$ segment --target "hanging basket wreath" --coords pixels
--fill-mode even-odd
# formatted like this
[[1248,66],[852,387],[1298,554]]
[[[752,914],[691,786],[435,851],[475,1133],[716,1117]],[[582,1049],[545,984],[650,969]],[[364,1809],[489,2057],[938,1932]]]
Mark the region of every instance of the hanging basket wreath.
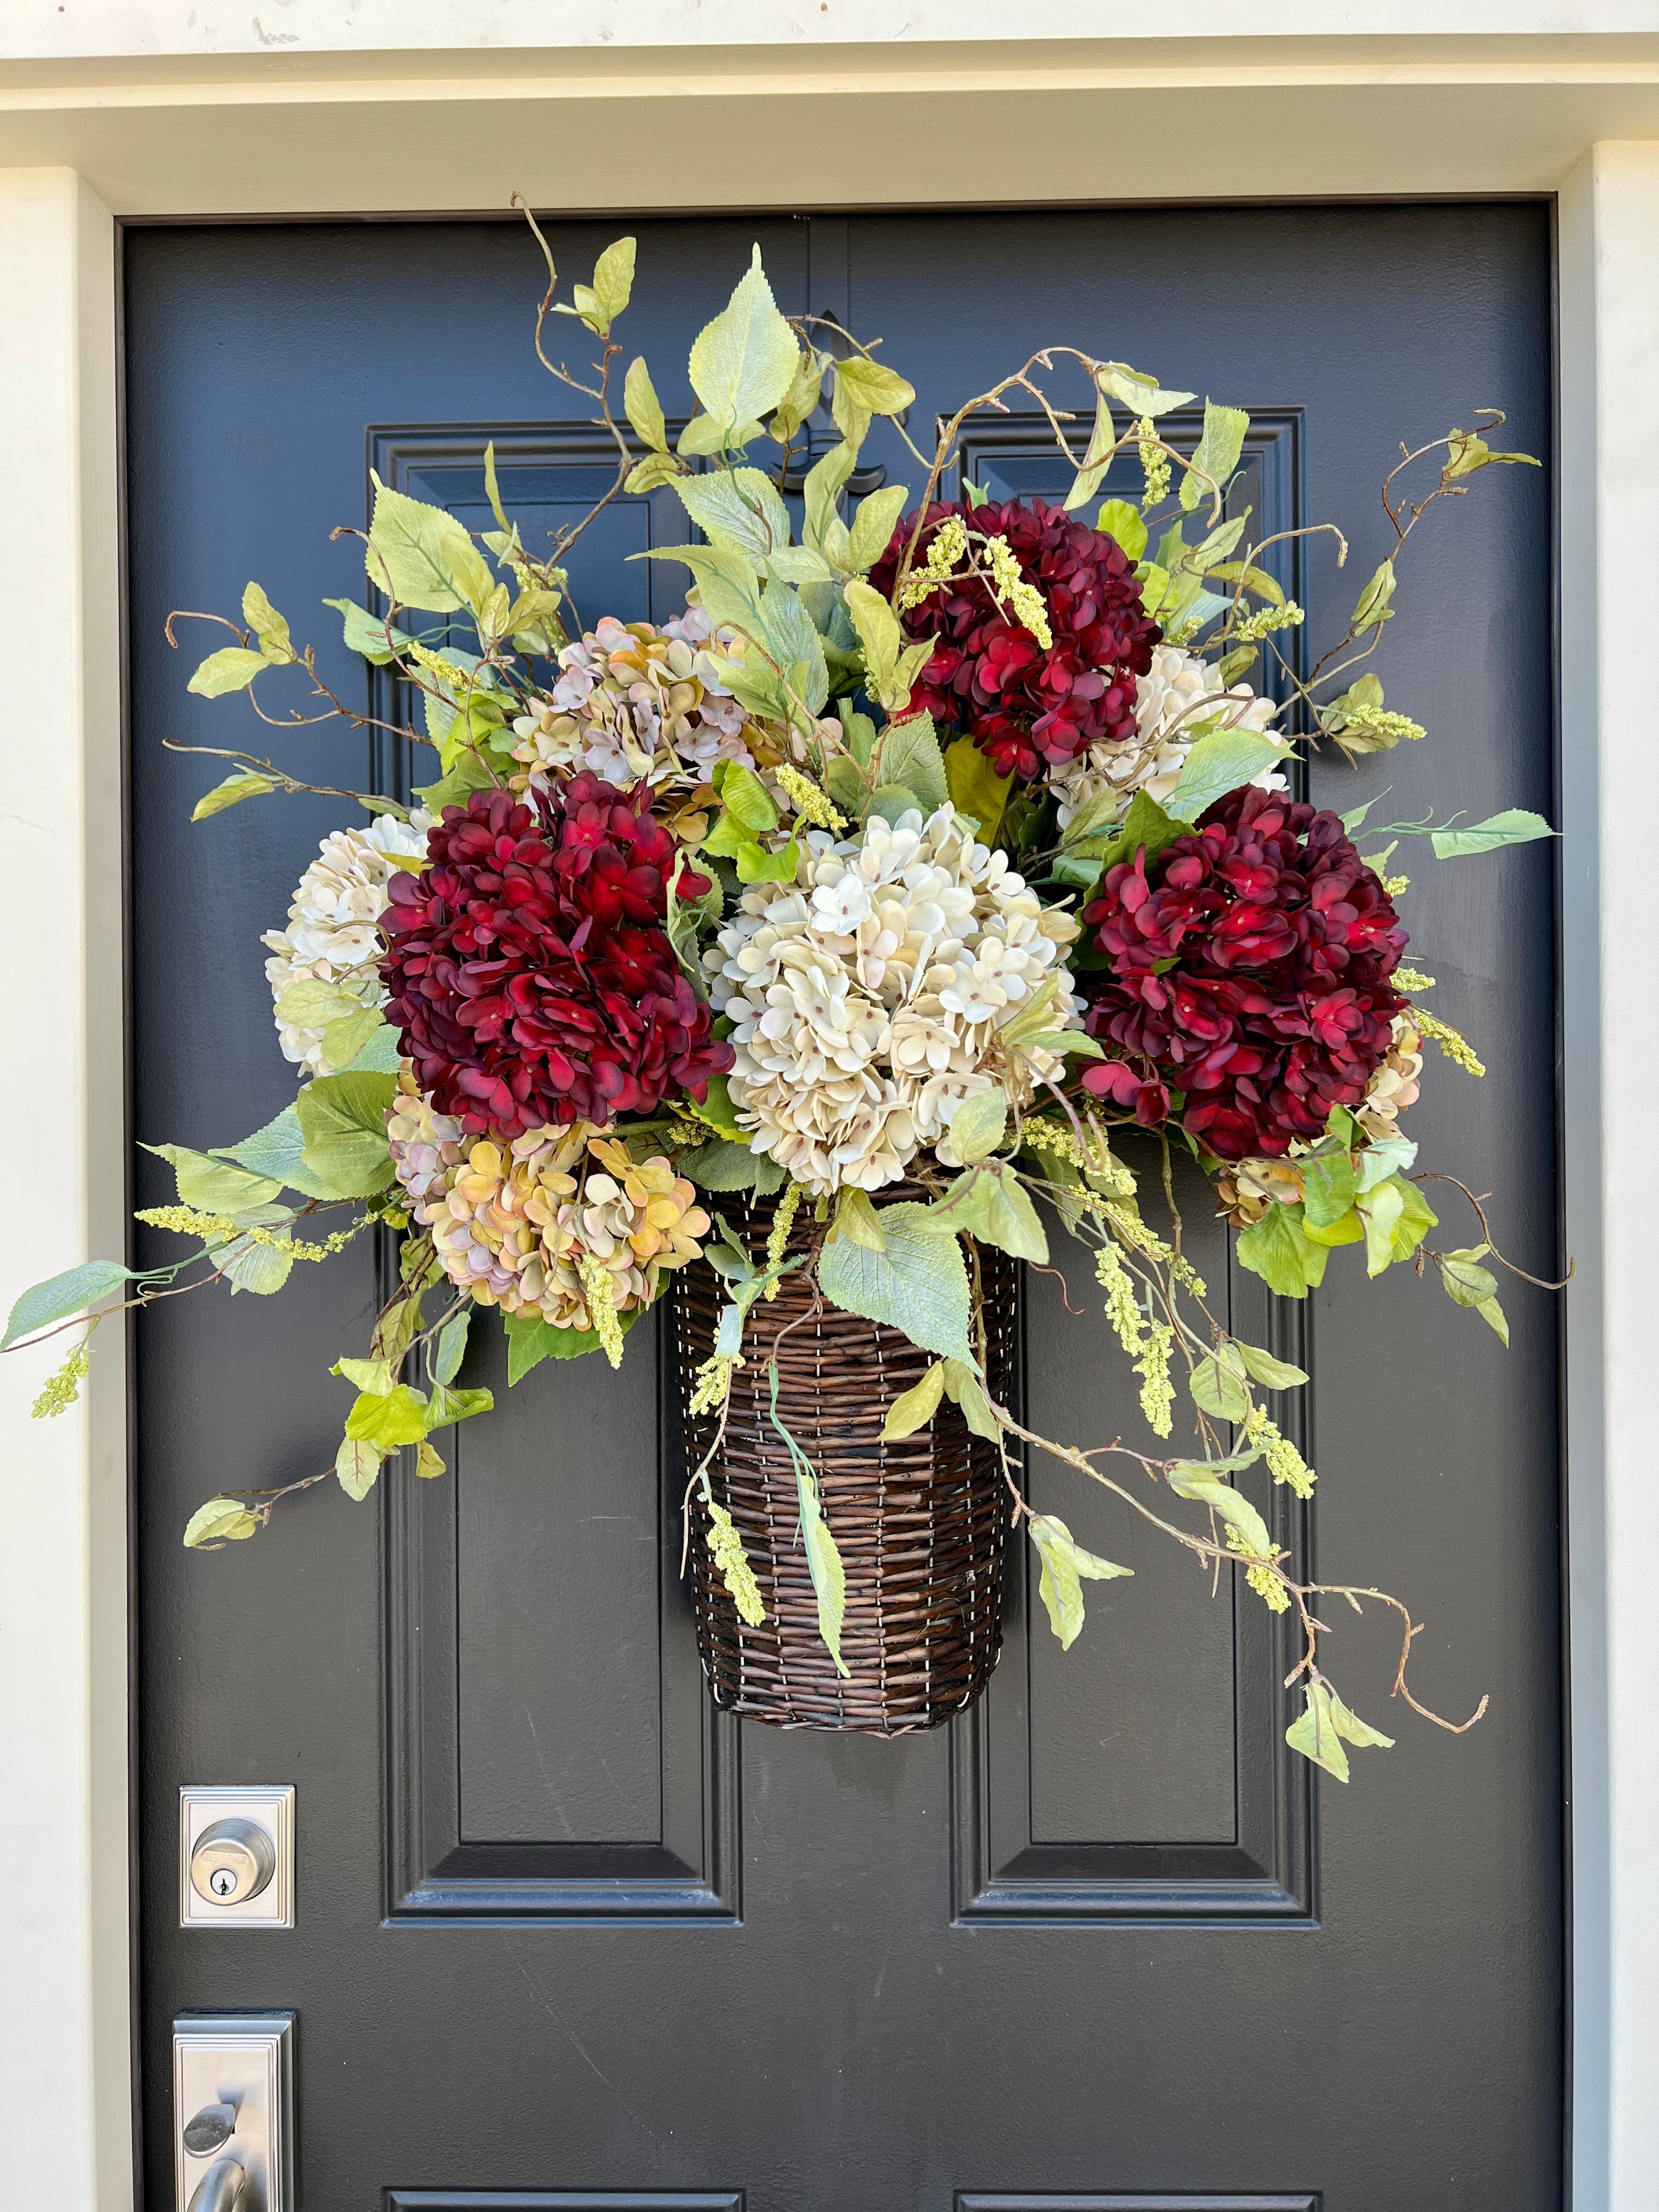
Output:
[[[1257,543],[1231,499],[1248,416],[1065,345],[1047,345],[915,447],[903,427],[914,387],[853,332],[778,310],[758,257],[690,350],[690,421],[674,447],[645,360],[619,368],[635,249],[621,240],[565,304],[551,264],[535,337],[544,364],[599,410],[619,457],[610,498],[672,486],[700,541],[652,552],[690,573],[686,611],[668,623],[575,623],[565,585],[582,525],[532,549],[506,512],[487,456],[495,527],[482,533],[376,481],[363,606],[343,599],[345,644],[395,674],[422,712],[400,737],[435,769],[326,838],[267,945],[278,1045],[299,1078],[295,1099],[263,1130],[210,1152],[165,1144],[178,1200],[138,1217],[186,1240],[186,1257],[143,1275],[93,1260],[18,1301],[8,1348],[75,1326],[76,1345],[35,1409],[48,1417],[73,1399],[100,1320],[201,1283],[266,1297],[372,1225],[399,1239],[398,1281],[367,1344],[333,1368],[351,1390],[332,1466],[202,1505],[184,1540],[205,1551],[254,1535],[282,1498],[331,1476],[360,1500],[397,1454],[440,1474],[436,1436],[492,1404],[458,1378],[481,1307],[500,1316],[512,1386],[546,1359],[623,1357],[628,1331],[672,1290],[682,1369],[691,1569],[703,1662],[719,1702],[783,1724],[900,1732],[938,1723],[981,1693],[999,1649],[1004,1559],[1018,1531],[1036,1545],[1047,1616],[1065,1646],[1082,1630],[1085,1585],[1127,1573],[1025,1498],[1025,1460],[1046,1453],[1300,1626],[1289,1742],[1344,1779],[1349,1747],[1388,1742],[1337,1694],[1315,1607],[1355,1586],[1304,1582],[1263,1518],[1264,1481],[1310,1496],[1316,1475],[1275,1410],[1307,1377],[1235,1334],[1186,1255],[1169,1160],[1180,1146],[1208,1176],[1241,1262],[1283,1297],[1304,1297],[1346,1246],[1370,1277],[1408,1262],[1508,1341],[1491,1238],[1444,1249],[1403,1116],[1419,1094],[1425,1041],[1478,1077],[1473,1048],[1420,1005],[1389,842],[1429,824],[1361,828],[1298,797],[1301,763],[1322,747],[1358,759],[1425,733],[1386,703],[1371,662],[1422,516],[1510,454],[1461,429],[1404,457],[1382,489],[1393,543],[1310,670],[1281,580],[1287,538],[1346,556],[1329,526]],[[1012,1372],[1018,1262],[1048,1265],[1057,1233],[1083,1248],[1156,1447],[1050,1441],[1024,1425]],[[1071,485],[1063,502],[991,501],[960,475],[963,424],[1018,392],[1046,412]],[[337,697],[259,586],[249,585],[233,634],[190,678],[204,697],[297,683],[350,735],[371,719]],[[194,811],[317,787],[235,748],[233,770]],[[1514,810],[1433,841],[1443,857],[1551,833]],[[847,506],[844,489],[872,437],[917,476]],[[592,334],[591,377],[544,351],[555,312]],[[783,495],[810,451],[799,542]]]

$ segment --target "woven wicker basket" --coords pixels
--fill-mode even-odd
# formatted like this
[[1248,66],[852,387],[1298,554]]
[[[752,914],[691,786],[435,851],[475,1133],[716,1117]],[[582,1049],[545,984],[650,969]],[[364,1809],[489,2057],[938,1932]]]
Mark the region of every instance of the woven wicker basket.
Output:
[[[923,1378],[933,1359],[896,1331],[827,1306],[811,1318],[812,1291],[799,1270],[783,1278],[775,1298],[754,1309],[745,1337],[746,1365],[734,1374],[725,1441],[709,1471],[714,1492],[740,1531],[768,1612],[758,1628],[743,1624],[703,1542],[690,1547],[699,1649],[716,1704],[778,1726],[892,1735],[937,1727],[981,1695],[999,1654],[1008,1500],[994,1446],[975,1437],[947,1398],[928,1427],[902,1441],[882,1442],[881,1431],[891,1400]],[[850,1677],[840,1677],[819,1634],[816,1599],[799,1529],[798,1488],[787,1451],[770,1419],[767,1366],[775,1341],[779,1373],[778,1413],[816,1469],[823,1512],[845,1565],[846,1594],[842,1650]],[[694,1370],[711,1353],[723,1289],[711,1268],[698,1262],[682,1276],[675,1296],[683,1408]],[[1016,1342],[1015,1266],[989,1248],[981,1254],[992,1390],[1005,1396]],[[721,1214],[760,1258],[773,1221],[773,1201],[721,1206]],[[686,1419],[687,1468],[697,1464],[714,1430],[708,1416]],[[805,1206],[791,1231],[790,1251],[806,1250],[815,1229]],[[907,1188],[883,1198],[921,1198]]]

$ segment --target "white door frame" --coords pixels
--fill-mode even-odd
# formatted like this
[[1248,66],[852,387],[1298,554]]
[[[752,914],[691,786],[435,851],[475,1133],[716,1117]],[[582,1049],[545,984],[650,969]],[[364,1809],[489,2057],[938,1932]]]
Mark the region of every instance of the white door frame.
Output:
[[[514,188],[556,210],[942,204],[1549,191],[1559,193],[1565,1218],[1578,1273],[1566,1310],[1573,2212],[1650,2212],[1659,2166],[1659,1494],[1643,1420],[1653,1359],[1648,1291],[1659,1228],[1653,1137],[1659,1078],[1648,805],[1659,790],[1659,714],[1648,641],[1659,445],[1659,43],[1650,0],[1507,8],[1496,0],[1378,0],[1364,38],[1326,33],[1328,0],[1276,0],[1273,37],[1209,39],[1202,0],[1150,0],[1157,37],[1079,41],[1054,0],[1030,0],[1018,40],[988,0],[922,0],[896,35],[885,3],[704,0],[696,47],[669,44],[690,16],[665,0],[520,0],[507,52],[501,0],[283,0],[223,35],[172,0],[10,0],[0,54],[0,394],[9,512],[0,548],[12,694],[7,801],[0,809],[5,1239],[0,1310],[32,1279],[124,1246],[125,1180],[116,218],[500,209]],[[125,2212],[133,2201],[129,1764],[129,1427],[123,1346],[105,1331],[81,1405],[49,1423],[28,1419],[45,1362],[0,1362],[0,2212]]]

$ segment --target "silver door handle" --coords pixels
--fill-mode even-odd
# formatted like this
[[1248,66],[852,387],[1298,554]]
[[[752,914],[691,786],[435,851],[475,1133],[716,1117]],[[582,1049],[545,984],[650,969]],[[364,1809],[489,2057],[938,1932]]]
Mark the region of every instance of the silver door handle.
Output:
[[190,2198],[187,2212],[233,2212],[246,2178],[242,2165],[233,2157],[225,2157],[217,2160],[199,2182]]

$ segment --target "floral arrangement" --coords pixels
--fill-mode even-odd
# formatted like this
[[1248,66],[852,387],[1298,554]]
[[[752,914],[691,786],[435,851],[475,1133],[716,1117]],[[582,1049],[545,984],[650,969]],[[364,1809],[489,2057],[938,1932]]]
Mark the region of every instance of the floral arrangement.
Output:
[[[94,1260],[27,1292],[12,1312],[6,1347],[76,1332],[36,1413],[71,1401],[101,1319],[201,1284],[266,1297],[371,1227],[399,1238],[398,1279],[367,1346],[333,1369],[354,1391],[333,1466],[204,1504],[183,1540],[206,1550],[254,1535],[281,1499],[332,1475],[360,1500],[395,1453],[441,1474],[434,1435],[492,1403],[456,1381],[480,1308],[500,1315],[513,1383],[545,1358],[623,1358],[629,1329],[696,1261],[720,1272],[727,1300],[691,1409],[716,1421],[687,1509],[747,1623],[766,1602],[710,1476],[733,1371],[769,1357],[767,1297],[787,1269],[809,1268],[820,1299],[903,1332],[935,1363],[885,1413],[892,1438],[928,1425],[946,1395],[1000,1454],[1012,1514],[1038,1547],[1042,1598],[1062,1645],[1080,1632],[1084,1582],[1125,1574],[1024,1499],[1024,1455],[1049,1453],[1303,1627],[1292,1746],[1346,1780],[1348,1747],[1389,1742],[1346,1705],[1325,1669],[1321,1597],[1388,1604],[1401,1622],[1401,1697],[1414,1626],[1403,1601],[1358,1586],[1301,1583],[1233,1477],[1256,1462],[1305,1498],[1316,1479],[1272,1410],[1306,1376],[1229,1332],[1184,1251],[1171,1156],[1197,1160],[1246,1268],[1300,1299],[1348,1244],[1370,1275],[1410,1265],[1508,1340],[1485,1212],[1476,1243],[1446,1249],[1403,1117],[1419,1094],[1430,1042],[1468,1076],[1484,1073],[1470,1045],[1418,1003],[1433,979],[1407,967],[1395,842],[1423,835],[1444,859],[1551,833],[1519,810],[1467,828],[1338,817],[1295,796],[1297,763],[1316,745],[1357,757],[1424,738],[1365,666],[1394,617],[1399,559],[1427,509],[1510,454],[1462,429],[1400,459],[1382,489],[1396,544],[1310,674],[1292,648],[1302,621],[1233,493],[1248,416],[1056,344],[960,408],[924,450],[904,428],[913,386],[850,331],[778,311],[758,257],[690,352],[693,410],[675,439],[644,359],[618,374],[635,245],[621,240],[563,303],[550,257],[535,344],[550,374],[589,398],[617,449],[613,496],[672,486],[699,540],[649,555],[690,572],[685,612],[665,623],[578,621],[567,564],[578,530],[534,553],[506,514],[487,459],[495,529],[481,535],[379,482],[364,549],[371,605],[338,599],[347,645],[388,674],[420,719],[378,726],[435,755],[437,774],[401,797],[345,792],[366,817],[326,836],[265,947],[278,1045],[300,1079],[295,1102],[252,1136],[206,1152],[165,1144],[178,1200],[137,1217],[185,1239],[187,1257],[148,1273]],[[977,1247],[1048,1265],[1051,1228],[1083,1247],[1162,1456],[1038,1437],[988,1388]],[[190,678],[198,695],[249,694],[265,721],[366,729],[253,583],[237,623]],[[995,501],[955,477],[963,423],[1017,395],[1043,410],[1073,481],[1063,504]],[[840,1665],[839,1563],[810,1464],[793,1444],[823,1638]],[[326,788],[231,747],[197,820],[262,795]],[[847,505],[846,489],[877,424],[921,474]],[[591,376],[546,351],[552,316],[573,317],[597,343]],[[763,1266],[720,1213],[763,1201],[776,1207]],[[271,715],[258,699],[286,675],[323,704]],[[805,1258],[783,1256],[799,1215],[812,1224]],[[1089,395],[1083,418],[1060,403],[1066,378]]]

